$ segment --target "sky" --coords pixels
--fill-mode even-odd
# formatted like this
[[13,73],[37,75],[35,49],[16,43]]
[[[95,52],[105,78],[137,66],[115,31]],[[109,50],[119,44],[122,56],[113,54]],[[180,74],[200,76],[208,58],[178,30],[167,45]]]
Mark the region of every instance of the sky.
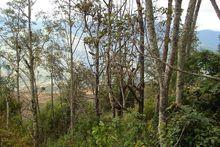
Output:
[[[199,30],[204,30],[208,29],[213,30],[220,31],[220,21],[217,16],[210,2],[210,0],[203,0],[201,6],[201,8],[199,14],[197,23],[198,29]],[[36,3],[33,8],[35,10],[52,11],[51,2],[54,0],[37,0]],[[167,0],[158,0],[157,5],[160,6],[166,6],[167,4]],[[0,0],[0,7],[5,7],[7,1],[10,1],[8,0]],[[189,1],[190,0],[183,0],[183,9],[187,10],[187,5]],[[216,1],[220,8],[220,0],[216,0]],[[186,12],[185,10],[184,12]]]
[[[220,21],[217,16],[214,9],[211,4],[210,0],[202,0],[202,1],[199,13],[197,22],[198,30],[204,30],[208,29],[213,30],[220,31]],[[183,4],[182,7],[185,11],[183,12],[186,12],[186,8],[187,10],[189,0],[183,0]],[[161,6],[166,6],[167,4],[167,0],[159,0],[158,4]],[[220,0],[216,0],[217,3],[220,8]]]

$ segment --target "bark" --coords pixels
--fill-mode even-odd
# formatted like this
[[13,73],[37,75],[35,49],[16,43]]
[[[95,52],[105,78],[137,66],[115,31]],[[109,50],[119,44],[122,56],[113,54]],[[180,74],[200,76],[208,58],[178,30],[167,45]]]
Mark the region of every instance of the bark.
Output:
[[[97,14],[98,20],[96,32],[96,37],[99,39],[94,42],[95,54],[95,61],[94,59],[95,67],[95,96],[94,100],[95,106],[95,111],[96,115],[98,118],[99,119],[101,114],[100,113],[99,95],[99,91],[100,75],[100,67],[99,69],[100,63],[100,48],[99,50],[100,39],[99,34],[101,22],[101,5],[99,5],[99,9],[100,9]],[[92,38],[94,38],[94,35],[93,37],[92,32],[88,24],[86,16],[88,15],[85,12],[84,14],[84,21],[86,30],[89,32],[89,36]]]
[[10,111],[9,104],[8,95],[6,95],[6,128],[9,129],[9,123]]
[[220,10],[216,2],[216,0],[210,0],[215,11],[220,21]]
[[116,106],[119,107],[117,109],[118,115],[119,117],[123,117],[123,107],[124,109],[123,105],[123,101],[124,95],[123,97],[124,92],[123,94],[123,87],[122,89],[121,85],[119,85],[119,90],[120,94],[118,103],[120,103]]
[[[153,8],[152,0],[145,0],[146,2],[146,11],[147,27],[148,35],[149,39],[150,49],[153,57],[159,58],[160,57],[159,52],[159,50],[157,42],[157,37],[155,29],[154,15]],[[161,64],[157,59],[156,61],[157,71],[159,76],[160,76],[162,72]]]
[[73,50],[72,33],[72,29],[73,25],[72,22],[73,24],[71,17],[71,8],[72,8],[71,4],[71,0],[69,0],[68,5],[69,8],[68,13],[69,29],[69,40],[70,56],[70,130],[74,129],[73,128],[74,122],[75,109],[74,96],[74,76],[73,65],[74,67],[73,58]]
[[[164,40],[163,53],[162,58],[162,60],[165,64],[167,61],[167,57],[169,48],[170,38],[170,31],[172,20],[172,4],[173,0],[169,0],[168,3],[168,10],[167,14],[166,27],[165,35]],[[166,66],[167,65],[163,64],[163,71],[165,71]]]
[[37,95],[36,82],[34,68],[34,57],[32,43],[32,35],[31,18],[31,10],[32,4],[31,0],[28,0],[28,34],[29,40],[28,38],[29,44],[28,50],[29,52],[29,65],[28,65],[30,76],[30,86],[31,92],[32,104],[33,122],[33,130],[34,132],[33,137],[34,143],[34,147],[38,147],[39,145],[39,131],[38,116],[38,112],[37,107],[38,109],[37,102]]
[[51,64],[51,105],[52,113],[52,117],[53,123],[52,121],[53,125],[53,128],[55,126],[54,123],[54,116],[55,118],[54,109],[54,75],[53,77],[54,73],[54,68],[53,70],[54,66],[54,61],[53,57],[54,59],[53,54],[53,49],[52,49]]
[[174,66],[175,58],[176,60],[177,47],[178,49],[179,35],[180,23],[181,17],[181,13],[182,9],[181,11],[182,0],[175,0],[175,12],[174,17],[173,28],[172,28],[173,30],[171,42],[171,54],[169,60],[169,65],[171,66],[166,66],[165,77],[164,81],[167,86],[168,89],[167,90],[166,89],[167,93],[165,97],[168,99],[168,95],[170,79],[172,75],[172,68],[170,68]]
[[144,85],[145,87],[144,78],[144,47],[145,49],[144,44],[144,27],[143,18],[142,9],[143,9],[141,4],[140,1],[141,0],[136,0],[136,2],[138,9],[138,20],[139,26],[140,42],[140,47],[139,45],[140,53],[139,57],[140,69],[140,88],[139,92],[140,94],[140,98],[139,98],[140,100],[139,105],[138,112],[142,114],[144,110]]
[[160,95],[158,93],[155,97],[155,102],[156,100],[155,107],[155,115],[157,115],[157,117],[159,113],[159,109]]
[[[99,42],[101,41],[97,40],[95,43],[95,69],[96,67],[95,72],[95,105],[96,115],[98,118],[98,119],[100,118],[99,97],[99,85],[100,79],[99,81],[100,74],[100,70],[99,68],[100,64],[99,55],[100,57],[99,48]],[[101,15],[100,13],[102,12],[98,12],[98,18],[97,35],[97,37],[99,32],[101,21]]]
[[[195,9],[196,1],[198,0],[190,0],[187,11],[187,14],[185,19],[185,23],[184,25],[182,34],[179,46],[177,64],[177,68],[181,70],[181,71],[184,70],[185,57],[186,53],[186,49],[188,41],[188,39],[191,29],[192,22],[193,16]],[[176,102],[177,106],[181,106],[183,97],[184,79],[184,74],[182,72],[178,71],[177,72],[176,90]]]
[[[165,76],[166,78],[166,66],[167,65],[163,64],[163,76],[160,83],[159,84],[160,88],[159,97],[158,101],[159,101],[158,107],[159,117],[158,126],[158,130],[160,138],[160,144],[161,146],[166,143],[165,142],[164,140],[165,140],[163,135],[165,135],[165,130],[164,130],[166,122],[166,111],[168,100],[168,92],[169,86],[168,81],[167,83]],[[169,0],[168,3],[168,8],[166,24],[166,30],[164,38],[164,44],[162,57],[162,61],[165,63],[167,62],[169,46],[170,39],[170,32],[172,20],[172,5],[173,1],[171,0]],[[181,2],[180,5],[181,6]],[[179,8],[181,9],[181,7]],[[175,29],[177,28],[173,28]],[[175,31],[177,30],[173,30]],[[179,17],[180,19],[180,16]]]
[[[119,67],[120,73],[118,74],[119,88],[120,95],[119,98],[119,104],[120,104],[118,108],[118,115],[119,117],[123,117],[123,108],[125,108],[125,94],[124,77],[123,72],[124,74],[123,66],[121,66]],[[122,46],[122,42],[123,41],[119,40],[119,59],[120,57],[119,62],[122,63],[123,63],[123,57]],[[118,31],[122,32],[120,31],[122,31],[120,27]],[[121,17],[121,14],[120,15]]]
[[[19,79],[20,75],[20,61],[21,59],[20,54],[20,50],[21,50],[19,46],[18,39],[19,32],[20,30],[20,26],[19,28],[20,24],[20,12],[19,10],[18,19],[18,24],[17,22],[18,29],[16,33],[15,43],[16,57],[16,87],[17,89],[16,94],[18,102],[21,103],[20,98],[20,83]],[[21,107],[19,111],[20,115],[21,116],[22,116],[21,111]]]
[[[159,112],[159,119],[158,130],[160,146],[166,146],[166,143],[164,135],[165,135],[166,116],[165,114],[166,106],[166,100],[163,96],[165,92],[163,88],[163,78],[164,80],[163,73],[163,64],[161,64],[159,60],[154,61],[156,62],[157,73],[159,80],[160,95]],[[149,40],[151,53],[152,53],[153,59],[155,58],[160,59],[159,53],[159,49],[157,43],[157,39],[154,22],[155,21],[154,18],[153,7],[152,0],[146,0],[146,9],[147,27]]]
[[100,114],[99,103],[99,44],[96,45],[95,61],[95,69],[96,67],[95,76],[95,105],[96,115],[99,119],[100,118]]
[[[16,70],[16,86],[17,90],[16,93],[18,102],[20,103],[20,84],[19,80],[20,74],[20,68],[19,70],[20,66],[20,56],[18,51],[16,48],[16,58],[17,56],[16,65],[17,65]],[[20,114],[21,116],[21,112],[20,110]]]
[[189,34],[187,46],[186,53],[186,57],[189,57],[192,50],[192,45],[195,31],[197,19],[198,17],[198,15],[200,8],[202,0],[198,0],[197,3],[193,18],[193,22],[191,28],[190,34]]
[[113,1],[111,0],[109,0],[108,5],[108,45],[106,54],[107,58],[106,69],[107,79],[108,93],[108,97],[110,101],[112,109],[112,117],[114,118],[116,115],[115,100],[112,93],[112,81],[111,72],[112,74],[111,69],[111,56],[110,54],[112,42],[112,35],[111,37],[112,30],[111,19],[112,9]]

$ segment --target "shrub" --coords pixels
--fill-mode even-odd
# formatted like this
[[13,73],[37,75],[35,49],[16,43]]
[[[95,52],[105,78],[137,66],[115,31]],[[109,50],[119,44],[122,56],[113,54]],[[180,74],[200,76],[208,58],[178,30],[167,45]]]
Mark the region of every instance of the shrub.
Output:
[[201,113],[198,112],[189,106],[184,106],[175,112],[173,112],[170,116],[170,118],[167,125],[167,140],[169,145],[173,146],[178,144],[180,146],[219,146],[220,144],[220,129],[217,125],[216,127],[215,121],[211,119],[206,117]]

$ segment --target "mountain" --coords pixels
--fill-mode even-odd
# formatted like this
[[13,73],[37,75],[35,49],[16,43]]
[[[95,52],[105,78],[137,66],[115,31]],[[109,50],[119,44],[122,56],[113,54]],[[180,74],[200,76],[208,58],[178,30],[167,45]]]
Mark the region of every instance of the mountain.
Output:
[[198,37],[200,42],[199,49],[209,49],[215,51],[219,50],[218,49],[218,45],[220,44],[220,40],[219,35],[220,37],[220,31],[206,30],[202,30],[197,32],[197,37]]

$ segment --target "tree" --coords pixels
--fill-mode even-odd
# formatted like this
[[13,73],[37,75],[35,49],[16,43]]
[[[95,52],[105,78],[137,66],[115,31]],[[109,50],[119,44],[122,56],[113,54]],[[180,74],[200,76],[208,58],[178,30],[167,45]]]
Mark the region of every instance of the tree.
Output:
[[192,28],[192,21],[194,14],[196,3],[198,1],[194,0],[190,0],[188,7],[186,16],[185,21],[183,28],[179,45],[178,50],[177,67],[180,71],[179,71],[177,71],[176,91],[176,103],[179,107],[182,103],[183,96],[184,80],[184,75],[181,71],[183,70],[184,70],[184,66],[186,58],[186,49],[188,41],[188,37],[190,36],[190,32]]
[[55,11],[53,19],[57,21],[56,22],[54,21],[57,25],[56,29],[58,30],[58,35],[61,37],[58,39],[63,41],[63,42],[61,46],[66,51],[64,56],[67,56],[68,53],[69,58],[65,59],[64,57],[64,61],[66,67],[67,65],[67,70],[69,75],[70,81],[69,94],[70,114],[70,130],[73,129],[74,123],[76,116],[75,117],[76,112],[76,108],[77,104],[75,94],[77,90],[74,86],[74,84],[77,80],[74,75],[74,54],[79,45],[79,43],[81,40],[83,34],[82,27],[82,22],[79,21],[74,9],[74,3],[72,0],[68,0],[68,1],[63,0],[61,1],[55,1],[55,3],[57,7],[57,11]]
[[[175,9],[173,29],[173,33],[171,43],[171,53],[169,61],[167,63],[167,54],[169,42],[168,38],[169,38],[170,31],[169,31],[171,23],[172,5],[172,1],[168,1],[168,9],[166,21],[166,29],[164,39],[164,46],[162,55],[162,59],[160,59],[159,49],[157,43],[157,35],[155,31],[154,17],[153,8],[153,4],[151,0],[146,0],[147,25],[148,32],[149,36],[151,56],[155,59],[159,84],[160,93],[159,108],[159,119],[158,130],[161,147],[167,143],[164,137],[165,133],[166,121],[166,111],[168,99],[168,95],[170,79],[172,74],[172,70],[171,68],[174,64],[176,53],[178,53],[178,66],[179,71],[177,71],[177,86],[176,99],[177,105],[181,104],[180,100],[182,99],[181,94],[182,94],[183,84],[182,79],[183,81],[183,74],[182,72],[184,64],[184,58],[186,50],[186,46],[188,42],[189,33],[192,28],[192,19],[195,14],[196,16],[198,12],[195,13],[195,7],[197,1],[190,1],[185,22],[180,40],[180,46],[178,46],[179,39],[180,18],[181,16],[181,8],[182,0],[175,0]],[[179,48],[178,52],[176,50],[177,46]],[[196,19],[195,22],[196,24]]]
[[32,23],[32,11],[33,1],[29,0],[28,1],[28,36],[28,53],[29,61],[27,62],[26,63],[29,70],[30,77],[29,78],[30,82],[31,96],[33,116],[33,127],[34,135],[33,133],[34,145],[36,147],[38,147],[40,143],[39,142],[39,123],[38,114],[39,110],[38,109],[38,105],[37,100],[38,102],[37,91],[36,82],[35,73],[34,68],[35,70],[35,60],[36,58],[34,57],[33,48]]
[[136,1],[138,8],[138,20],[139,26],[140,40],[139,45],[140,43],[140,53],[139,57],[140,71],[140,95],[139,102],[140,100],[139,105],[139,113],[143,113],[144,109],[144,86],[145,85],[144,78],[144,56],[145,50],[144,52],[145,48],[144,45],[145,41],[144,36],[145,38],[144,33],[144,24],[143,20],[142,9],[143,9],[141,4],[140,1],[141,0],[136,0]]
[[[84,38],[84,43],[88,45],[90,49],[90,53],[93,57],[95,66],[94,72],[95,78],[95,96],[94,100],[95,104],[95,109],[96,115],[99,119],[100,117],[100,113],[99,94],[100,74],[100,41],[103,36],[104,35],[100,35],[101,20],[102,18],[101,12],[102,10],[100,2],[96,4],[97,3],[93,3],[92,5],[91,1],[86,2],[86,1],[77,4],[78,9],[83,13],[84,22],[85,32],[88,32],[89,36]],[[91,17],[92,19],[93,20],[88,22],[88,21]],[[96,17],[98,19],[93,19]]]
[[220,19],[220,10],[216,2],[216,0],[210,0],[215,11],[219,19]]
[[[21,102],[20,97],[20,67],[20,63],[22,59],[22,55],[24,51],[24,50],[21,46],[21,42],[20,37],[24,28],[25,28],[26,23],[25,16],[22,12],[21,10],[25,8],[27,6],[21,1],[11,1],[13,2],[8,2],[7,5],[8,8],[2,9],[1,21],[3,25],[2,24],[1,30],[2,34],[0,36],[5,45],[10,49],[14,51],[15,51],[16,65],[15,63],[16,73],[16,95],[18,102]],[[21,109],[20,111],[20,116],[21,114]]]

